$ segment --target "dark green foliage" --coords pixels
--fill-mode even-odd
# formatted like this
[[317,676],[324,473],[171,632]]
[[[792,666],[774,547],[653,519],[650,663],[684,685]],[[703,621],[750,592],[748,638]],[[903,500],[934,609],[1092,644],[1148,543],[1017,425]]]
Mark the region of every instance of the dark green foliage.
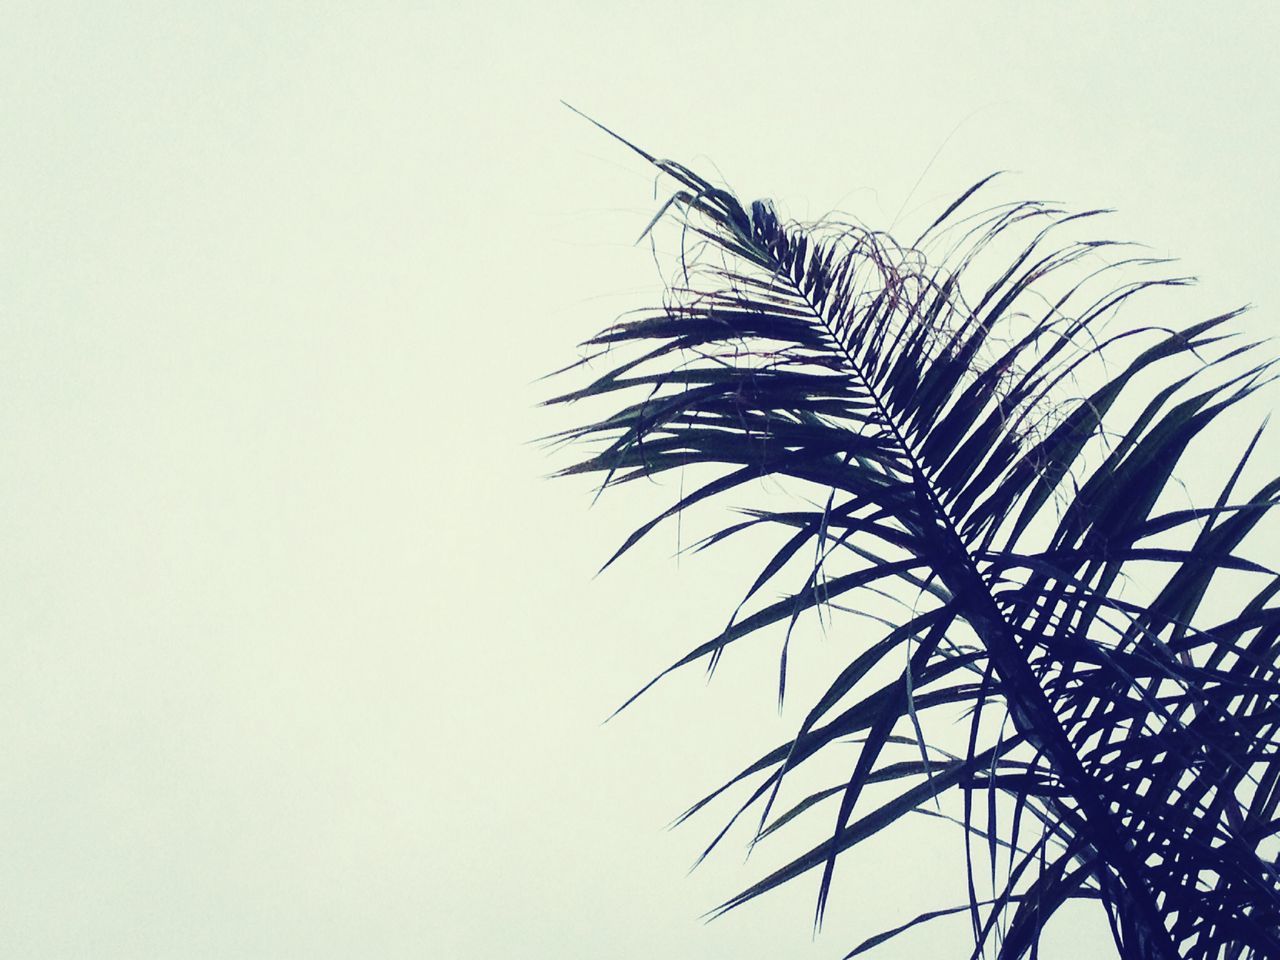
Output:
[[[556,436],[596,444],[596,451],[562,472],[600,474],[605,488],[670,471],[700,469],[701,483],[633,534],[610,563],[666,518],[723,494],[759,496],[759,479],[770,476],[808,494],[790,510],[750,507],[701,546],[720,543],[747,529],[776,528],[782,537],[726,626],[666,671],[704,659],[712,667],[731,645],[776,624],[787,635],[806,611],[843,611],[873,591],[901,593],[910,612],[872,638],[809,711],[793,740],[771,749],[693,811],[732,788],[749,791],[738,814],[758,808],[761,836],[835,808],[828,837],[723,904],[726,911],[811,870],[820,873],[817,919],[826,908],[839,855],[911,813],[943,816],[941,800],[953,798],[967,840],[970,904],[940,909],[862,944],[857,953],[937,916],[968,912],[979,952],[1004,958],[1034,955],[1041,928],[1064,902],[1081,897],[1102,902],[1124,958],[1280,957],[1280,888],[1273,856],[1280,793],[1277,575],[1237,551],[1280,494],[1280,480],[1242,497],[1235,489],[1258,438],[1234,456],[1213,455],[1232,469],[1212,507],[1171,508],[1172,472],[1210,423],[1270,379],[1270,363],[1252,360],[1255,344],[1236,344],[1229,313],[1176,331],[1156,326],[1105,331],[1119,304],[1148,289],[1185,282],[1157,277],[1112,286],[1113,270],[1146,271],[1155,261],[1127,258],[1097,269],[1105,242],[1057,240],[1073,217],[1041,203],[1016,203],[964,214],[985,181],[970,189],[909,247],[854,223],[787,224],[765,200],[745,205],[684,167],[629,145],[675,182],[675,193],[654,219],[678,218],[683,246],[680,274],[661,308],[610,327],[586,344],[606,372],[549,403],[622,397],[613,414]],[[846,780],[774,813],[783,777],[840,741],[862,744]],[[811,564],[800,586],[772,603],[756,599],[796,565]],[[964,717],[963,753],[941,749],[957,717]],[[1231,570],[1214,604],[1231,611],[1210,624],[1206,598]],[[787,675],[784,642],[779,697]]]

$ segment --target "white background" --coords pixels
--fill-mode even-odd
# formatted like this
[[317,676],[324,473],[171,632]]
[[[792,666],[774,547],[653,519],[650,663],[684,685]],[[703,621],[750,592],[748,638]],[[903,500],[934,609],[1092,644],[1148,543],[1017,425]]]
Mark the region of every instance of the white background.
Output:
[[[698,916],[760,875],[736,846],[687,880],[683,874],[718,817],[663,831],[683,806],[795,726],[774,712],[773,648],[730,659],[709,689],[695,668],[604,728],[599,721],[643,680],[721,625],[753,557],[672,564],[673,532],[597,580],[591,574],[666,490],[590,503],[587,485],[541,479],[563,463],[525,442],[573,421],[565,412],[534,408],[548,389],[534,378],[575,358],[574,344],[658,290],[648,252],[630,244],[656,206],[650,172],[557,101],[564,98],[646,146],[805,218],[838,205],[883,228],[914,208],[935,209],[985,172],[1010,170],[1000,193],[1119,208],[1107,230],[1176,256],[1203,282],[1174,301],[1173,324],[1252,301],[1245,329],[1269,336],[1280,306],[1276,273],[1277,17],[1272,4],[1017,4],[511,3],[48,4],[0,4],[0,953],[13,958],[706,958],[839,957],[864,935],[961,896],[951,835],[904,831],[841,862],[827,930],[811,941],[811,879],[705,926]],[[1065,913],[1043,957],[1110,956],[1108,934],[1088,910]],[[876,957],[968,956],[964,918],[900,941]]]

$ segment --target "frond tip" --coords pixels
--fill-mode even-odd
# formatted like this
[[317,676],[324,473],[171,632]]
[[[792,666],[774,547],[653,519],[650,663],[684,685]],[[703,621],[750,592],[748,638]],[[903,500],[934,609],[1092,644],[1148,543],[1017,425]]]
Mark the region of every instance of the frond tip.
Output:
[[[857,647],[790,740],[769,751],[689,811],[693,813],[735,788],[750,791],[729,824],[754,807],[761,811],[752,844],[824,809],[835,818],[824,839],[723,904],[726,911],[809,871],[819,873],[818,922],[830,901],[837,859],[868,837],[917,812],[959,824],[964,840],[969,906],[932,911],[863,943],[855,954],[930,920],[967,912],[977,946],[996,945],[1000,959],[1032,954],[1049,917],[1072,898],[1101,903],[1123,956],[1161,959],[1280,956],[1280,884],[1272,851],[1280,789],[1277,574],[1240,549],[1280,496],[1280,479],[1242,497],[1236,491],[1259,437],[1242,452],[1212,507],[1173,506],[1169,496],[1176,466],[1216,419],[1272,379],[1272,363],[1232,337],[1234,311],[1182,328],[1116,324],[1117,310],[1143,292],[1188,281],[1152,273],[1159,261],[1111,256],[1123,245],[1071,236],[1088,217],[1029,201],[966,212],[988,180],[967,190],[908,245],[856,222],[787,223],[768,200],[745,204],[677,162],[660,160],[597,124],[674,181],[656,219],[677,221],[682,253],[662,307],[609,326],[586,344],[606,371],[547,402],[616,401],[607,416],[555,435],[593,448],[561,474],[597,474],[602,489],[673,470],[697,477],[672,505],[632,533],[609,564],[667,519],[723,495],[758,498],[763,477],[795,494],[794,510],[758,500],[698,547],[717,545],[747,530],[777,530],[781,537],[725,627],[660,674],[704,659],[711,667],[739,640],[782,631],[781,698],[792,631],[811,611],[824,618],[856,612],[885,631]],[[829,764],[841,773],[834,785],[775,808],[793,771]],[[850,767],[840,746],[852,737],[860,744]],[[756,599],[789,581],[781,600]]]

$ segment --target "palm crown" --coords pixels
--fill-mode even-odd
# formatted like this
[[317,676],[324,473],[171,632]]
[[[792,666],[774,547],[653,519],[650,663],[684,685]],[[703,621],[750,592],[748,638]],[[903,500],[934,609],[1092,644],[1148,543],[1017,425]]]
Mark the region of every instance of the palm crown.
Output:
[[[934,916],[968,911],[976,948],[1006,959],[1033,952],[1048,918],[1073,897],[1101,901],[1123,957],[1280,957],[1280,879],[1267,852],[1280,799],[1277,576],[1236,549],[1280,495],[1280,480],[1244,496],[1236,490],[1258,435],[1239,454],[1212,506],[1171,509],[1166,491],[1179,459],[1212,421],[1270,379],[1269,366],[1231,335],[1233,311],[1176,331],[1158,326],[1105,330],[1121,302],[1172,279],[1108,280],[1156,262],[1129,256],[1095,267],[1109,243],[1057,240],[1072,214],[1029,201],[968,212],[985,180],[964,193],[909,245],[852,222],[786,223],[765,200],[746,205],[686,168],[624,142],[675,182],[676,190],[654,219],[676,217],[683,238],[680,268],[661,308],[614,324],[587,342],[590,361],[606,371],[549,403],[622,396],[612,414],[554,436],[593,445],[585,458],[561,472],[601,474],[603,487],[688,468],[703,479],[625,541],[610,563],[665,519],[721,494],[758,495],[760,477],[775,477],[808,494],[786,509],[764,497],[700,544],[709,547],[750,528],[777,528],[781,536],[727,626],[663,672],[705,659],[712,667],[731,645],[774,625],[787,636],[804,613],[858,608],[873,593],[903,596],[905,612],[834,676],[791,740],[766,752],[689,813],[732,788],[745,794],[738,812],[756,811],[760,836],[824,811],[834,818],[826,838],[723,904],[728,910],[809,871],[819,871],[818,922],[826,909],[838,856],[874,833],[953,798],[966,840],[970,903],[936,910],[863,943],[855,954]],[[846,778],[781,810],[779,790],[787,774],[852,737],[861,744]],[[1227,570],[1236,604],[1220,622],[1206,623],[1204,597]],[[937,731],[960,715],[966,723],[963,750],[944,751]],[[756,599],[800,564],[802,581],[774,602]],[[1158,585],[1136,600],[1126,581],[1138,567]],[[991,863],[989,896],[974,882],[983,856]],[[783,641],[778,696],[785,694],[787,641]]]

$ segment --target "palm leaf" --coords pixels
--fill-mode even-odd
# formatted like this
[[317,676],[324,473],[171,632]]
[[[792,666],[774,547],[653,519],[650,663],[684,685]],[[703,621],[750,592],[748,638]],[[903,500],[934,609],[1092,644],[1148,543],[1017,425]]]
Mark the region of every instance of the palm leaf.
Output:
[[[758,807],[757,840],[836,807],[825,841],[810,847],[723,904],[729,910],[811,871],[818,874],[817,923],[831,901],[838,860],[855,845],[913,813],[954,797],[966,842],[974,955],[998,942],[1000,958],[1032,954],[1046,921],[1070,898],[1100,900],[1124,957],[1264,957],[1280,955],[1280,879],[1269,856],[1280,798],[1277,575],[1240,548],[1280,494],[1279,480],[1242,499],[1235,492],[1257,436],[1239,458],[1213,507],[1168,509],[1174,470],[1211,424],[1271,379],[1271,364],[1230,332],[1237,310],[1177,330],[1155,325],[1108,332],[1118,307],[1142,292],[1187,281],[1157,276],[1111,285],[1114,270],[1151,270],[1157,262],[1132,258],[1096,269],[1105,242],[1057,239],[1088,217],[1025,201],[964,214],[987,180],[963,192],[910,248],[854,222],[785,223],[767,200],[746,204],[682,166],[623,142],[674,182],[674,191],[644,232],[677,218],[684,247],[663,307],[612,325],[585,344],[591,364],[606,371],[548,403],[616,402],[607,415],[554,436],[594,448],[561,474],[598,474],[602,490],[676,469],[701,476],[694,488],[627,538],[606,567],[665,520],[728,494],[759,503],[701,543],[702,549],[761,526],[784,533],[725,626],[654,678],[703,659],[712,667],[731,645],[771,629],[785,629],[778,696],[785,695],[787,643],[807,611],[865,610],[886,591],[913,612],[869,642],[808,711],[794,738],[766,753],[688,812],[755,781],[730,823]],[[770,820],[787,776],[816,757],[845,756],[850,736],[860,744],[843,783],[806,796]],[[1225,577],[1259,579],[1249,602],[1216,627],[1197,626],[1204,600]],[[779,510],[759,492],[763,477],[780,481],[814,508]],[[970,717],[962,754],[940,746],[958,714]],[[812,552],[798,587],[759,603]],[[1163,586],[1134,595],[1137,569],[1164,575]],[[952,908],[943,908],[863,943],[857,953]]]

